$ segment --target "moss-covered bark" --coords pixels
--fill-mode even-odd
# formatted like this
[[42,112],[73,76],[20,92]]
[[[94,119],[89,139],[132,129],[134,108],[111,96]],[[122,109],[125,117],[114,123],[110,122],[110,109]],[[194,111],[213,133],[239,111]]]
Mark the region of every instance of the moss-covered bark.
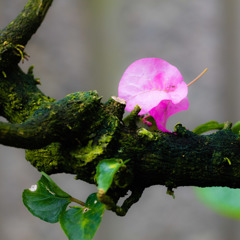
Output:
[[27,56],[24,50],[25,46],[30,39],[32,35],[36,32],[38,28],[41,24],[48,10],[51,5],[53,0],[30,0],[26,5],[21,13],[5,28],[1,30],[0,35],[0,72],[5,76],[12,66],[16,65],[20,60]]
[[5,77],[0,74],[0,115],[4,117],[11,123],[21,123],[25,121],[41,106],[45,103],[54,102],[54,99],[45,96],[37,87],[38,81],[33,77],[32,68],[26,75],[18,66],[13,65],[7,72],[7,74]]
[[[137,107],[130,116],[128,124],[122,121],[125,103],[116,98],[112,98],[106,103],[101,103],[101,99],[95,91],[74,93],[59,101],[45,96],[37,87],[38,81],[33,77],[32,67],[26,74],[16,65],[24,56],[24,46],[39,26],[52,2],[48,0],[31,0],[17,18],[4,29],[0,33],[0,115],[7,119],[9,123],[0,123],[0,144],[26,149],[26,159],[36,168],[49,174],[63,172],[75,174],[78,178],[90,183],[95,183],[96,165],[103,159],[113,158],[125,160],[129,159],[126,170],[118,172],[109,193],[111,199],[104,199],[118,214],[123,215],[131,205],[139,199],[144,188],[158,184],[166,185],[170,190],[179,186],[226,186],[234,188],[240,188],[240,144],[239,135],[234,134],[229,127],[210,135],[200,136],[189,131],[180,125],[177,125],[174,133],[151,132],[144,128],[138,128],[135,123],[139,120]],[[125,195],[129,189],[133,194],[126,200],[121,209],[114,205],[120,197]]]

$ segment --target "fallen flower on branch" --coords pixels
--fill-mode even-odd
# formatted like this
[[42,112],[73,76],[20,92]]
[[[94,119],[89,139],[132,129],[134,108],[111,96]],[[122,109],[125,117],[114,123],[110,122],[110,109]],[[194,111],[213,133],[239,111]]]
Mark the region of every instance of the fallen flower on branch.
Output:
[[158,129],[165,132],[169,132],[166,128],[167,121],[170,116],[178,112],[188,109],[189,105],[187,97],[188,91],[188,87],[179,71],[176,67],[161,59],[155,58],[143,58],[132,63],[125,71],[120,81],[118,91],[118,96],[126,101],[126,111],[132,111],[137,104],[142,108],[138,115],[144,115],[150,113],[142,119],[145,123],[150,124],[146,119],[150,115],[155,119]]

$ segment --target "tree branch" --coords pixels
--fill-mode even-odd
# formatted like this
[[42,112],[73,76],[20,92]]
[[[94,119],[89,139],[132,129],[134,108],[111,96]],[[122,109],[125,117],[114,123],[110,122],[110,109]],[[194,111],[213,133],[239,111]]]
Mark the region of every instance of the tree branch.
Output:
[[[130,206],[138,200],[145,188],[158,184],[165,185],[169,191],[179,186],[227,186],[233,188],[240,188],[240,137],[232,132],[230,126],[211,135],[200,136],[187,130],[179,123],[175,128],[174,133],[164,133],[159,131],[151,132],[144,128],[139,128],[136,123],[140,121],[138,114],[140,109],[136,108],[130,115],[128,123],[124,123],[123,118],[125,104],[117,98],[111,98],[107,103],[101,103],[101,99],[96,92],[81,92],[71,94],[59,101],[46,97],[37,87],[38,81],[35,79],[31,67],[26,75],[17,65],[20,59],[24,56],[23,47],[35,32],[42,21],[52,1],[42,0],[33,0],[28,2],[22,13],[0,33],[0,75],[0,115],[6,118],[10,123],[0,123],[0,144],[27,149],[25,158],[36,168],[49,174],[62,172],[76,174],[77,178],[90,183],[95,184],[96,165],[103,159],[113,158],[125,160],[129,159],[124,170],[118,172],[109,191],[108,196],[104,195],[102,200],[108,203],[110,208],[120,215],[124,215]],[[125,196],[129,189],[133,194],[126,200],[120,209],[116,204],[120,197]]]
[[[1,144],[28,149],[34,149],[44,147],[50,144],[50,143],[59,141],[69,143],[75,141],[80,133],[85,133],[86,126],[88,126],[87,118],[83,115],[89,115],[98,105],[100,99],[95,92],[90,92],[86,93],[79,93],[71,94],[62,100],[55,102],[46,103],[41,105],[28,120],[21,124],[0,123],[0,140]],[[92,119],[96,119],[94,115]]]
[[10,66],[17,63],[27,55],[24,51],[25,46],[32,36],[35,33],[42,22],[48,10],[51,5],[53,0],[29,0],[22,12],[18,16],[15,20],[10,23],[7,27],[0,31],[0,70],[5,72]]

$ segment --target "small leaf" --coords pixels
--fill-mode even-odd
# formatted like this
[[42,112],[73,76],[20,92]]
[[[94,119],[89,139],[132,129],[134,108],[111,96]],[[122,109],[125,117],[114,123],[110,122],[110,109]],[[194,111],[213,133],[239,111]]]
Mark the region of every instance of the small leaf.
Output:
[[60,223],[63,230],[69,239],[70,240],[92,240],[101,222],[102,218],[105,208],[104,204],[103,204],[98,201],[96,193],[94,193],[89,196],[87,200],[84,208],[80,207],[74,207],[70,209],[61,215],[60,219]]
[[195,188],[196,193],[199,199],[205,204],[213,210],[218,213],[225,216],[232,218],[240,219],[240,189],[233,189],[225,187],[210,187],[208,188]]
[[216,121],[210,121],[205,123],[201,125],[200,125],[193,130],[193,132],[200,135],[200,134],[213,130],[219,130],[223,129],[224,125],[224,123],[219,123]]
[[127,162],[130,160],[128,160],[124,162],[122,160],[118,159],[107,159],[100,161],[97,167],[96,177],[98,185],[98,190],[100,190],[101,189],[105,194],[111,185],[115,174],[119,169],[119,168]]
[[24,204],[31,213],[35,216],[47,222],[54,223],[59,221],[59,217],[64,210],[65,212],[67,205],[71,202],[70,200],[71,196],[59,188],[47,174],[43,173],[43,175],[37,183],[37,185],[33,185],[30,189],[25,189],[22,195]]
[[235,134],[240,134],[240,121],[239,121],[233,125],[232,130]]

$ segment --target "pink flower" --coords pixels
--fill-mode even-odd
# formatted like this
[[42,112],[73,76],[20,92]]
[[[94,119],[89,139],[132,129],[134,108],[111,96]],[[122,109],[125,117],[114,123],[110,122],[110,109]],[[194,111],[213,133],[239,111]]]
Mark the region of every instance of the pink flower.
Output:
[[143,58],[145,59],[140,59],[132,63],[125,71],[120,81],[118,91],[118,96],[126,101],[126,111],[132,111],[137,104],[141,107],[140,116],[148,113],[155,119],[158,129],[166,132],[170,132],[166,128],[167,119],[172,115],[180,111],[187,110],[189,106],[187,97],[188,89],[187,84],[183,81],[183,77],[177,68],[162,59],[152,58]]

